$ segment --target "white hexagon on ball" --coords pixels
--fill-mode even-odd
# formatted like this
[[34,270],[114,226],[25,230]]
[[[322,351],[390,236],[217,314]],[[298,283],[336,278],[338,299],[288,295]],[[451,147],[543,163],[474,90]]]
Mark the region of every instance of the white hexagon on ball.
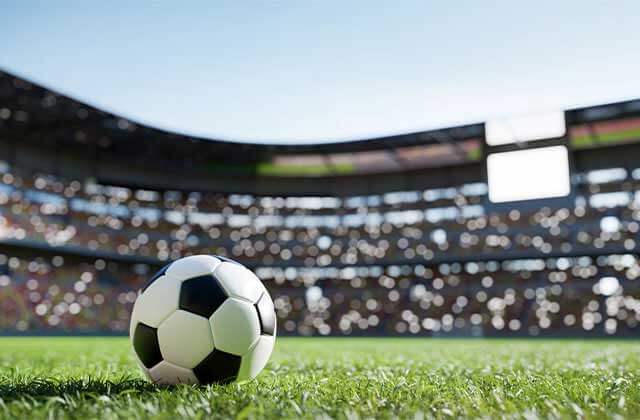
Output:
[[[161,322],[178,309],[179,299],[179,294],[181,282],[172,276],[163,275],[157,279],[137,298],[133,308],[132,316],[132,320],[143,323],[152,327],[157,328]],[[132,329],[134,324],[132,321]]]
[[264,368],[272,353],[275,342],[275,337],[263,335],[259,337],[258,341],[249,352],[242,357],[242,359],[238,375],[238,380],[243,381],[253,379]]
[[182,281],[188,279],[208,274],[212,274],[221,263],[220,259],[207,255],[195,255],[193,256],[185,257],[176,261],[169,266],[165,273]]
[[150,369],[148,373],[154,383],[163,385],[180,384],[197,384],[198,381],[191,369],[188,369],[178,366],[166,361],[162,361],[157,365]]
[[255,304],[262,293],[264,287],[256,275],[242,265],[226,262],[222,262],[215,271],[214,275],[227,294],[228,296],[243,299]]
[[209,322],[206,318],[200,316],[183,310],[177,310],[162,323],[158,329],[158,340],[160,349],[163,359],[178,366],[189,369],[194,367],[204,359],[207,355],[213,351],[214,345]]
[[216,311],[209,320],[216,349],[236,355],[241,356],[249,351],[260,335],[260,325],[257,313],[255,308],[251,303],[234,298],[228,298]]

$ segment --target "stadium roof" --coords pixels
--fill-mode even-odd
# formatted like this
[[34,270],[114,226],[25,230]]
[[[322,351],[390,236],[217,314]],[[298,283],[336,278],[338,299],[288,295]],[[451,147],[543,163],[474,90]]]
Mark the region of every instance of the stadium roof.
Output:
[[[123,167],[152,168],[205,174],[209,176],[263,178],[332,177],[399,173],[465,165],[475,166],[482,161],[485,133],[485,123],[479,123],[419,132],[339,143],[292,145],[254,144],[199,138],[157,129],[101,110],[9,73],[0,71],[0,140],[15,146],[54,151],[56,156],[72,154],[85,161],[102,162],[121,162]],[[565,112],[569,142],[574,150],[579,150],[640,141],[640,100],[569,110]]]

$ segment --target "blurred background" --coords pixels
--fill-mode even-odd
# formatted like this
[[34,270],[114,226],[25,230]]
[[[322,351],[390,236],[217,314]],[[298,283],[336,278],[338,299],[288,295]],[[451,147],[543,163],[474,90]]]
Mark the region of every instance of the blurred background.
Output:
[[416,1],[391,10],[376,4],[276,3],[246,8],[229,3],[175,10],[137,8],[120,3],[107,9],[70,1],[55,9],[51,3],[27,2],[11,5],[0,19],[0,303],[0,328],[3,334],[126,334],[132,304],[148,277],[171,260],[198,253],[225,255],[253,269],[269,288],[277,310],[280,335],[529,336],[632,336],[640,330],[640,91],[640,59],[633,52],[639,40],[631,21],[640,5],[541,4],[526,10],[510,5],[457,4],[455,9]]

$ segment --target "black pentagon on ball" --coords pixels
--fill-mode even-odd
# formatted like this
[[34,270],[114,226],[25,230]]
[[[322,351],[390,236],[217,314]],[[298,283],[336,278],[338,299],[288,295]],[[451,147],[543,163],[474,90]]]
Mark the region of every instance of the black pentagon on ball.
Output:
[[173,263],[170,263],[166,265],[153,275],[153,276],[146,284],[143,288],[142,290],[143,292],[152,284],[159,278],[164,275],[167,270],[171,265]]
[[162,361],[162,357],[157,336],[157,330],[154,328],[142,323],[138,323],[134,331],[133,340],[133,347],[140,360],[145,367],[150,368]]
[[261,333],[268,335],[273,335],[275,331],[276,324],[275,311],[273,303],[269,297],[264,292],[259,300],[255,305],[258,315],[260,321],[261,329]]
[[193,371],[200,384],[220,383],[224,384],[232,382],[237,378],[241,362],[241,357],[215,349],[201,362],[193,369]]
[[205,275],[193,278],[184,281],[181,286],[179,301],[179,308],[186,311],[209,318],[226,299],[227,295],[213,275]]
[[216,255],[215,256],[215,257],[224,262],[227,262],[239,265],[243,265],[238,262],[234,260],[227,257]]

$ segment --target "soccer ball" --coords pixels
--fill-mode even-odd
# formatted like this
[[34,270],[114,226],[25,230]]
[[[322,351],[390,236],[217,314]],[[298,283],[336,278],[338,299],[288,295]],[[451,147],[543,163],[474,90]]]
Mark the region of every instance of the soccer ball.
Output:
[[155,383],[168,385],[180,383],[195,384],[224,383],[252,379],[264,368],[273,350],[276,332],[276,318],[273,302],[262,282],[248,269],[236,262],[219,256],[197,255],[180,259],[166,266],[156,273],[139,295],[133,307],[130,328],[131,341],[140,366],[148,378]]

